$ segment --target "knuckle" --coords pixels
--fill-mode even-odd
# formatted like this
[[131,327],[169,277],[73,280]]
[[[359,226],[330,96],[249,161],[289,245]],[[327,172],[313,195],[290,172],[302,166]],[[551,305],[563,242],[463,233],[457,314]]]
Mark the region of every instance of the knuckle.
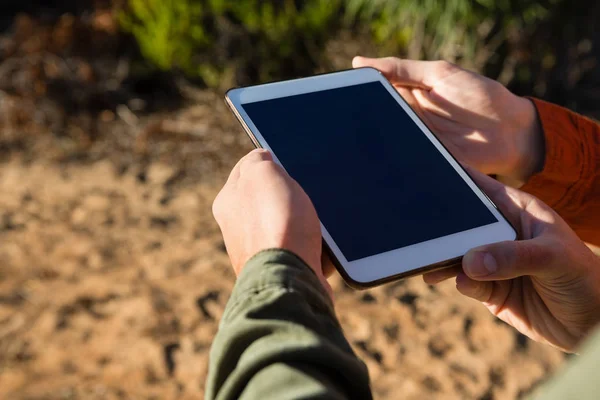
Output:
[[551,263],[554,257],[554,250],[552,246],[548,245],[539,244],[531,242],[524,242],[516,247],[516,258],[518,263],[531,268],[533,270],[537,270],[542,269]]
[[521,202],[525,205],[527,209],[538,211],[536,210],[546,210],[550,208],[544,203],[536,197],[525,192],[520,191],[517,189],[511,188],[514,192],[519,193],[520,198]]
[[254,149],[243,158],[243,162],[246,163],[259,163],[262,161],[268,161],[272,160],[271,154],[267,151],[263,149]]
[[212,207],[212,213],[216,220],[220,219],[222,215],[223,205],[224,199],[223,190],[221,190],[216,197],[213,202]]
[[429,64],[429,70],[428,74],[430,75],[432,79],[439,80],[443,79],[454,74],[460,70],[460,68],[454,64],[445,60],[438,60],[436,61],[431,61],[431,64]]
[[473,290],[473,297],[480,301],[489,301],[491,294],[491,290],[490,286],[488,282],[477,282]]
[[435,64],[436,69],[442,74],[447,73],[453,71],[457,68],[455,64],[452,63],[445,60],[439,60],[434,62]]
[[251,164],[244,171],[238,183],[240,189],[240,193],[245,193],[261,191],[267,184],[270,184],[277,180],[278,177],[282,176],[281,168],[275,163],[271,161],[263,161],[263,162]]
[[252,165],[248,168],[249,175],[264,178],[276,174],[280,173],[280,168],[275,162],[266,160]]
[[396,57],[386,57],[381,60],[382,61],[378,67],[378,68],[384,75],[395,76],[401,76],[405,75],[403,68],[402,60]]
[[524,197],[522,202],[524,210],[533,217],[533,225],[538,228],[535,231],[537,236],[541,232],[559,229],[563,229],[568,226],[564,220],[549,206],[539,199],[531,195],[527,195],[527,197]]
[[254,163],[254,161],[250,155],[246,155],[241,159],[239,163],[239,167],[240,171],[243,171],[249,169]]
[[383,60],[391,66],[397,67],[397,66],[402,64],[402,60],[400,58],[396,57],[390,57],[392,56],[388,57],[387,57]]

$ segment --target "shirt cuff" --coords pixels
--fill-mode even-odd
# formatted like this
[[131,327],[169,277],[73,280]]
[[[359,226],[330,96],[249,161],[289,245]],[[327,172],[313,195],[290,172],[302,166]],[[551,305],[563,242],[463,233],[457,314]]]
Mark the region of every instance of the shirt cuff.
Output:
[[314,312],[328,314],[332,319],[337,321],[332,300],[313,270],[298,256],[288,250],[280,249],[268,249],[259,252],[247,262],[238,278],[230,299],[231,307],[228,306],[223,319],[227,320],[234,317],[244,309],[256,302],[256,298],[260,296],[266,290],[278,289],[300,294],[306,301]]
[[586,185],[580,179],[584,173],[585,167],[591,163],[591,155],[584,134],[580,130],[580,116],[561,107],[538,99],[531,98],[535,106],[544,133],[545,143],[545,161],[543,170],[530,178],[520,189],[529,193],[539,198],[553,208],[558,209],[567,205],[571,193],[577,192],[579,185]]

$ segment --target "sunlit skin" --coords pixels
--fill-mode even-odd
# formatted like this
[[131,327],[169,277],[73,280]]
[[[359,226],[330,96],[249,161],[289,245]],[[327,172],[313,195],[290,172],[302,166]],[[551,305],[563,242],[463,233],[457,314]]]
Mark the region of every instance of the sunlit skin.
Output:
[[[495,245],[494,250],[497,255],[494,259],[498,272],[485,277],[475,277],[472,272],[473,266],[492,260],[487,253],[475,250],[466,255],[462,268],[437,271],[424,276],[425,282],[432,283],[455,277],[458,290],[463,294],[481,301],[497,316],[533,339],[549,343],[564,350],[572,350],[595,324],[600,310],[597,299],[600,288],[597,271],[600,267],[598,260],[558,215],[540,201],[524,193],[501,186],[498,182],[479,176],[480,180],[501,199],[506,212],[515,226],[519,228],[520,238],[529,240]],[[357,57],[352,61],[355,68],[372,67],[380,70],[458,160],[486,174],[492,174],[505,183],[518,187],[544,166],[544,139],[534,106],[531,101],[513,94],[497,82],[443,61],[414,61],[390,57],[377,59]],[[496,278],[511,269],[512,279]],[[536,267],[536,274],[529,275],[530,269]]]
[[402,96],[420,116],[429,128],[433,130],[456,158],[484,173],[498,175],[502,181],[518,186],[543,166],[544,151],[543,138],[534,106],[530,100],[515,95],[497,82],[443,61],[425,61],[403,60],[391,57],[376,59],[357,57],[353,61],[354,68],[371,67],[380,70]]
[[[432,284],[455,276],[459,292],[482,302],[494,314],[532,339],[550,344],[566,351],[572,351],[600,319],[600,261],[555,212],[536,198],[518,190],[507,186],[469,168],[470,173],[517,229],[521,240],[497,243],[472,250],[465,256],[462,269],[436,271],[425,276],[425,281]],[[247,260],[262,249],[283,248],[294,252],[307,262],[331,295],[331,290],[321,266],[321,237],[319,221],[313,205],[301,187],[278,166],[267,151],[256,149],[238,163],[214,203],[213,210],[222,232],[235,272],[239,274]]]
[[[572,352],[600,320],[600,261],[555,212],[538,199],[486,176],[472,168],[468,168],[469,172],[519,232],[519,240],[488,245],[472,250],[465,255],[462,267],[432,272],[423,277],[430,285],[455,277],[457,289],[463,294],[482,302],[492,313],[532,339]],[[356,67],[370,65],[382,70],[459,160],[489,174],[496,174],[511,182],[522,181],[538,170],[543,162],[543,142],[533,106],[529,100],[515,96],[496,82],[445,63],[429,62],[404,62],[397,59],[368,60],[360,58],[353,61]],[[222,232],[235,272],[239,274],[247,260],[261,250],[276,247],[293,251],[308,263],[331,295],[331,289],[325,278],[333,271],[330,260],[322,254],[320,225],[316,212],[310,200],[298,184],[276,165],[267,151],[256,149],[238,163],[214,203],[213,210]]]
[[580,342],[600,320],[600,261],[559,216],[549,207],[533,196],[505,185],[470,168],[469,173],[497,205],[511,223],[517,228],[520,240],[497,243],[470,250],[464,257],[462,268],[437,271],[424,275],[425,282],[434,284],[456,276],[456,286],[460,293],[482,302],[492,313],[532,339],[547,343],[566,351],[574,351]]
[[213,203],[213,214],[221,229],[226,247],[236,275],[240,273],[246,262],[259,251],[271,248],[282,248],[292,251],[306,262],[316,274],[330,295],[331,289],[323,274],[321,263],[322,242],[320,223],[313,205],[309,198],[300,186],[278,165],[274,162],[270,152],[257,148],[240,160],[233,169],[226,183]]

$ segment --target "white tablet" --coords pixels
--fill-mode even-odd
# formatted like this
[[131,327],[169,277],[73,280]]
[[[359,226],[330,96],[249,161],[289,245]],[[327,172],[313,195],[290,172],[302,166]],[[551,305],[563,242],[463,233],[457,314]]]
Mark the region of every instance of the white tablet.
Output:
[[435,269],[458,264],[467,251],[477,246],[516,238],[515,230],[384,77],[374,68],[362,68],[306,78],[229,90],[226,100],[256,146],[270,150],[276,160],[305,190],[314,204],[320,219],[324,242],[339,272],[352,287],[363,288]]

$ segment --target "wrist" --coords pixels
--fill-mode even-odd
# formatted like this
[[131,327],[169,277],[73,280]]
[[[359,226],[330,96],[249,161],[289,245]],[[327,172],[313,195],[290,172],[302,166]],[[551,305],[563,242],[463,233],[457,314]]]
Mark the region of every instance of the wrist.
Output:
[[535,174],[543,170],[545,158],[545,141],[542,127],[538,117],[536,107],[532,101],[523,97],[517,97],[519,114],[516,121],[517,131],[508,134],[515,136],[515,145],[516,161],[510,173],[497,178],[504,183],[514,187],[519,187],[526,183],[529,178]]

